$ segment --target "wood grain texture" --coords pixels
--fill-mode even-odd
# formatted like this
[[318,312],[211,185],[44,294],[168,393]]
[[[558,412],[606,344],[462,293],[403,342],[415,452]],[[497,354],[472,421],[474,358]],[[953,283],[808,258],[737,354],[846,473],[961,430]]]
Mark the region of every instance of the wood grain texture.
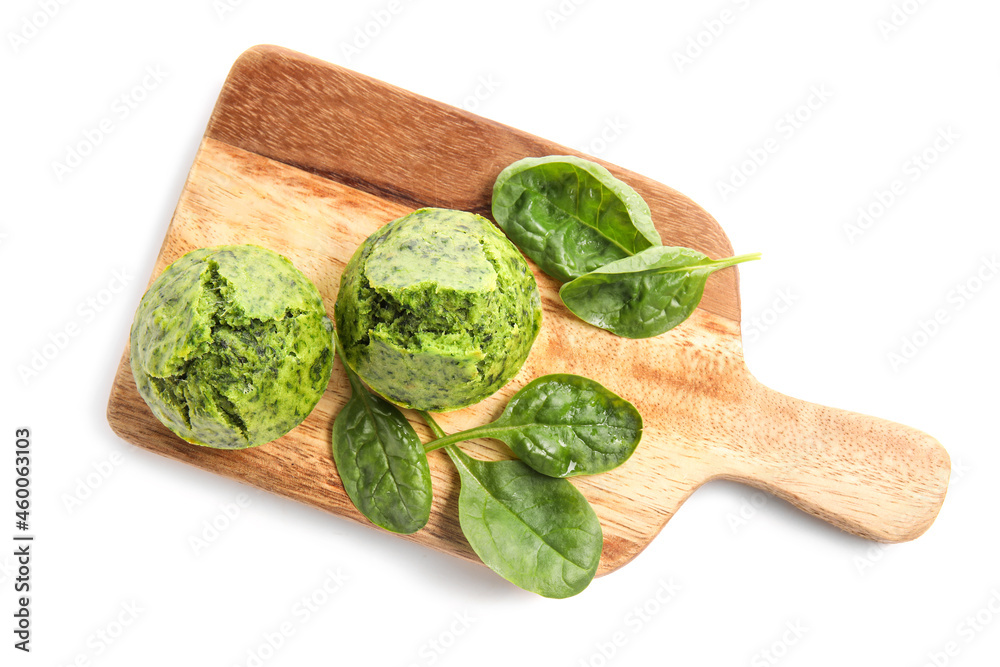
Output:
[[[717,222],[687,197],[651,179],[557,144],[337,66],[278,47],[260,46],[245,52],[231,70],[206,131],[206,136],[416,208],[430,206],[472,211],[490,217],[492,188],[497,176],[508,164],[525,157],[559,154],[577,155],[600,163],[646,198],[665,244],[692,247],[714,258],[732,256],[732,245]],[[701,308],[738,322],[740,316],[737,272],[720,276],[706,288]]]
[[[646,426],[642,443],[627,464],[609,473],[572,480],[594,505],[606,535],[599,575],[614,570],[638,555],[696,488],[712,478],[736,479],[767,490],[844,529],[876,540],[897,541],[915,538],[931,524],[943,500],[949,477],[948,455],[934,439],[914,429],[878,419],[803,402],[762,387],[748,372],[742,360],[736,268],[712,275],[703,304],[686,323],[665,335],[642,341],[619,338],[574,319],[557,298],[558,284],[535,269],[543,300],[544,326],[521,373],[497,394],[474,407],[441,415],[440,422],[449,433],[495,419],[512,394],[537,375],[562,371],[594,377],[638,406]],[[150,281],[184,253],[202,246],[253,242],[284,254],[316,283],[331,313],[342,270],[359,243],[380,226],[425,204],[487,212],[491,182],[506,164],[523,156],[571,152],[564,148],[344,70],[276,47],[257,47],[243,55],[230,74],[173,217]],[[108,405],[109,423],[122,438],[148,449],[367,524],[347,499],[331,459],[330,437],[333,420],[350,389],[338,360],[327,392],[304,423],[280,440],[251,450],[221,451],[185,444],[157,421],[136,391],[125,350]],[[692,246],[716,258],[732,252],[718,224],[688,199],[662,185],[607,165],[646,196],[665,242]],[[457,522],[457,476],[441,451],[430,454],[435,497],[428,527],[407,538],[475,561]],[[478,440],[469,445],[471,455],[493,459],[507,456],[499,443]],[[413,413],[409,415],[424,439],[431,437]]]

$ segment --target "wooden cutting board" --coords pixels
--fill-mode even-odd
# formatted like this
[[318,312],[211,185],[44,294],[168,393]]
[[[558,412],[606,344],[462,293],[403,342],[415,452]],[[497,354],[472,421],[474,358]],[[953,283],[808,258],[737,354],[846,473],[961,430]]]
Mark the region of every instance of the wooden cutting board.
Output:
[[[713,478],[735,479],[768,491],[845,530],[873,539],[891,542],[909,540],[923,533],[935,518],[946,493],[950,469],[948,455],[935,439],[917,430],[883,420],[803,402],[763,387],[747,371],[742,356],[737,268],[729,268],[710,277],[701,306],[686,323],[662,336],[638,341],[619,338],[578,321],[560,303],[557,283],[535,269],[544,307],[543,328],[521,373],[497,394],[476,406],[439,417],[448,433],[482,424],[498,415],[514,391],[541,374],[565,372],[591,376],[637,405],[645,420],[644,438],[632,458],[614,472],[572,480],[593,504],[604,528],[605,542],[599,574],[611,572],[637,556],[698,486]],[[421,206],[462,209],[489,216],[493,181],[505,165],[527,156],[580,153],[567,148],[307,56],[273,46],[256,46],[241,55],[227,78],[164,240],[151,281],[170,263],[196,247],[254,242],[282,253],[315,282],[332,314],[342,269],[358,245],[378,227]],[[186,444],[159,423],[137,393],[125,349],[111,394],[107,418],[117,434],[133,444],[364,523],[345,494],[329,451],[332,421],[351,390],[338,360],[325,396],[304,423],[280,440],[248,451],[220,451]],[[665,244],[693,247],[717,259],[733,254],[729,241],[716,221],[686,196],[644,177],[602,162],[646,198]],[[430,454],[435,498],[429,525],[407,538],[476,561],[459,529],[457,514],[457,477],[442,451]],[[467,448],[473,456],[496,459],[508,456],[499,443],[478,440]],[[431,437],[415,413],[408,415],[425,441]]]

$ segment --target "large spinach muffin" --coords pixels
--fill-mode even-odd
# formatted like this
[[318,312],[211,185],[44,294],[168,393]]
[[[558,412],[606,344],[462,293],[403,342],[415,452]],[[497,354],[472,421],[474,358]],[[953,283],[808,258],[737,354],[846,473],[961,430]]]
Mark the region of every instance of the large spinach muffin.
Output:
[[345,268],[335,308],[338,335],[348,364],[372,389],[394,403],[423,410],[444,411],[475,404],[496,391],[516,374],[526,359],[541,324],[540,299],[535,279],[522,255],[490,221],[472,213],[427,207],[389,223],[365,240]]
[[225,449],[237,449],[258,446],[280,437],[299,424],[315,406],[330,380],[333,359],[332,326],[315,285],[283,256],[255,245],[209,247],[188,253],[166,268],[143,296],[131,330],[130,351],[131,366],[139,392],[159,420],[187,442]]

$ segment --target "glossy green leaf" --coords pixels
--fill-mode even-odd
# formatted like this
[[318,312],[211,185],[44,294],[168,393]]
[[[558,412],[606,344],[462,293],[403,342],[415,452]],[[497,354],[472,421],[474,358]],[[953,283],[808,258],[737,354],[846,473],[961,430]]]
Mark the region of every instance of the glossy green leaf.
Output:
[[608,264],[563,285],[559,294],[567,307],[584,321],[626,338],[647,338],[664,333],[687,319],[699,304],[709,275],[717,270],[760,257],[759,253],[718,260],[713,260],[695,250],[677,247],[658,247],[648,249],[637,255]]
[[648,205],[634,190],[598,164],[571,155],[521,159],[500,172],[494,187],[492,209],[494,218],[511,240],[547,274],[561,281],[571,280],[610,262],[630,256],[662,243],[653,224]]
[[507,444],[518,458],[540,473],[553,477],[565,477],[605,472],[622,464],[632,455],[642,436],[642,417],[633,405],[593,380],[571,374],[554,374],[537,378],[515,394],[500,417],[492,423],[433,441],[425,447],[430,450],[453,443],[476,438],[494,438]]
[[593,380],[571,374],[556,374],[539,377],[517,392],[498,419],[485,428],[489,432],[481,436],[501,440],[511,448],[515,455],[537,471],[552,477],[563,477],[601,473],[621,465],[632,455],[642,436],[642,418],[635,406]]
[[373,523],[392,532],[412,534],[428,522],[432,498],[431,477],[426,455],[417,433],[397,407],[367,390],[358,377],[345,363],[353,394],[334,420],[332,440],[333,457],[346,491],[354,505]]
[[568,480],[549,477],[536,472],[520,461],[489,462],[472,459],[452,445],[446,450],[460,473],[459,517],[462,530],[474,550],[487,566],[519,587],[549,598],[565,598],[583,591],[595,575],[602,551],[603,537],[599,520],[587,500]]

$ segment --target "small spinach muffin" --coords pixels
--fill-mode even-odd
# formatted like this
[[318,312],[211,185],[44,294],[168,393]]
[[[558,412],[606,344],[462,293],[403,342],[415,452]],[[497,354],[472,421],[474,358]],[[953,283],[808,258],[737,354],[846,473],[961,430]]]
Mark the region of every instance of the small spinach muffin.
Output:
[[188,253],[166,268],[143,296],[131,330],[130,349],[131,366],[139,392],[159,420],[187,442],[223,449],[239,449],[260,445],[280,437],[299,424],[315,406],[329,382],[333,361],[332,326],[315,285],[283,256],[255,245],[207,247]]
[[444,412],[471,405],[494,393],[517,373],[526,359],[541,325],[540,298],[535,280],[523,256],[489,220],[475,214],[453,210],[426,208],[389,223],[365,240],[345,268],[335,308],[337,331],[347,362],[373,390],[399,406]]

